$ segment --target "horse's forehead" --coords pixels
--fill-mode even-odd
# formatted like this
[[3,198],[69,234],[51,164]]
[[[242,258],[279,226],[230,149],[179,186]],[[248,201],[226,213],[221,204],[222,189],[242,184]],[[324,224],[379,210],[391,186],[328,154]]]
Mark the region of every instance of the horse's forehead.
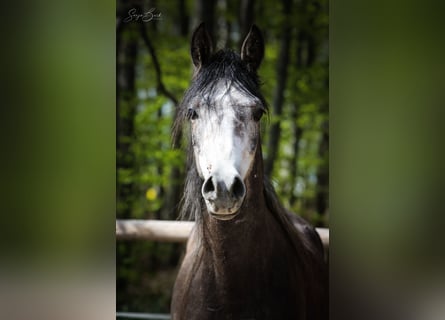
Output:
[[259,103],[260,101],[259,99],[245,91],[242,90],[233,85],[228,85],[224,83],[217,84],[217,86],[215,91],[210,94],[207,94],[204,98],[211,103],[220,107],[227,106],[251,106]]

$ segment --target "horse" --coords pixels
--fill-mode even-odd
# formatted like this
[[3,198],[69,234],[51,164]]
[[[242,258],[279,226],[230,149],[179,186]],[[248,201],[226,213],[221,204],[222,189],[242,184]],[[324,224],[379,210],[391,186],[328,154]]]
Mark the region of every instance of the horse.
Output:
[[327,269],[321,241],[315,229],[301,218],[287,211],[280,203],[271,185],[264,176],[260,132],[260,118],[268,112],[267,104],[260,90],[260,82],[257,72],[264,55],[264,40],[258,27],[253,25],[244,40],[240,54],[228,49],[213,52],[212,40],[202,23],[193,33],[191,43],[191,56],[194,68],[191,84],[178,107],[173,134],[177,134],[185,124],[188,129],[188,162],[181,209],[181,216],[191,216],[196,222],[188,241],[185,254],[174,285],[171,307],[172,320],[217,320],[222,319],[245,320],[328,319]]

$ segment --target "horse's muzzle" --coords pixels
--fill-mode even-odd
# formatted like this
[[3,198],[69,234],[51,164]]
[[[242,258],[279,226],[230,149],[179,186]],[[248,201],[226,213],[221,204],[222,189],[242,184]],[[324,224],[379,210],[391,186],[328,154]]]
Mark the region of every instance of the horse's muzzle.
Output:
[[235,176],[227,186],[226,182],[222,179],[219,179],[215,176],[210,176],[204,183],[202,187],[202,194],[205,200],[208,211],[214,217],[221,220],[229,220],[235,217],[243,202],[246,192],[245,184],[239,176]]

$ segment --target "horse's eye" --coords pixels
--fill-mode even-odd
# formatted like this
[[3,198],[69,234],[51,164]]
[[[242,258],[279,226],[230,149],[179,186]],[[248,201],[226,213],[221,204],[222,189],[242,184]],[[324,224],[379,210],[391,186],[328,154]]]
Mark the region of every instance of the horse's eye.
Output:
[[259,108],[255,110],[254,109],[252,116],[254,121],[258,122],[258,120],[259,122],[264,113],[264,110]]
[[187,119],[192,120],[194,120],[198,118],[198,115],[195,109],[191,108],[190,107],[187,111],[186,115]]

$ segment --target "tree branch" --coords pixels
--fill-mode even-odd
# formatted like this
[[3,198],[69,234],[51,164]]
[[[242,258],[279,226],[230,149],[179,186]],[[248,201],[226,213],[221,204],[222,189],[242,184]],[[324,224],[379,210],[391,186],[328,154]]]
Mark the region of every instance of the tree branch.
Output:
[[155,50],[149,38],[143,22],[142,23],[142,19],[140,23],[140,30],[142,38],[151,56],[155,69],[156,75],[157,89],[160,93],[168,98],[177,106],[178,102],[176,98],[171,92],[167,90],[162,80],[162,74],[159,61],[156,54]]
[[[284,101],[284,93],[286,86],[288,75],[288,69],[289,59],[292,28],[290,16],[291,18],[292,0],[283,0],[283,14],[285,18],[282,27],[282,36],[278,61],[277,62],[277,84],[275,88],[273,100],[273,117],[280,117],[282,113]],[[266,176],[272,176],[273,169],[279,148],[281,129],[279,121],[274,121],[271,126],[269,133],[269,138],[267,148],[268,155],[264,165],[264,171]]]

